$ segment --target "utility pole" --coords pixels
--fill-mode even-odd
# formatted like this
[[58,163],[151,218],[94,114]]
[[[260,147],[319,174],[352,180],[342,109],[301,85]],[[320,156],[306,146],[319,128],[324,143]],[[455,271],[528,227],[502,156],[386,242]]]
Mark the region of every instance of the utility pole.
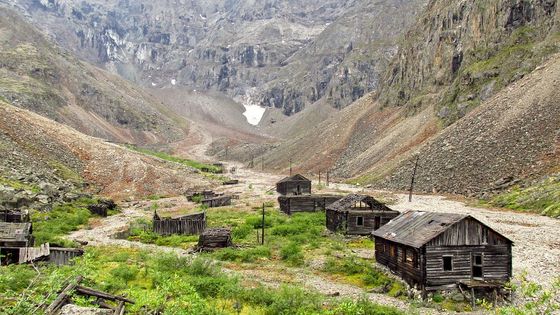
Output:
[[321,171],[319,171],[319,180],[318,181],[320,186],[321,184]]
[[329,184],[329,171],[327,171],[326,174],[326,185],[328,188]]
[[261,171],[264,171],[264,156],[261,156]]
[[412,202],[412,196],[415,182],[415,178],[416,176],[419,159],[419,156],[417,156],[415,163],[414,170],[413,168],[413,173],[411,181],[410,189],[409,194],[409,202]]
[[264,245],[265,233],[265,205],[263,202],[262,211],[262,230],[261,241],[261,245]]
[[225,158],[227,161],[228,155],[228,151],[229,145],[226,145],[225,150]]

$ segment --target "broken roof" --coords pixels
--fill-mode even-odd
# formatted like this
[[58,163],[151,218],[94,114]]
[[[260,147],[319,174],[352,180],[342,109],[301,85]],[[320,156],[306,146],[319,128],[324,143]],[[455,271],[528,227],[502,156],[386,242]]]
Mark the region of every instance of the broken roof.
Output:
[[13,242],[13,241],[20,242],[24,242],[28,240],[30,235],[32,231],[32,227],[31,223],[27,222],[23,223],[14,223],[0,222],[0,241],[4,241]]
[[373,209],[372,210],[390,211],[399,212],[394,210],[393,210],[388,207],[384,204],[380,202],[373,197],[366,195],[351,194],[333,203],[326,208],[330,210],[341,211],[346,211],[351,210],[352,206],[357,202],[365,203],[371,205]]
[[291,181],[311,181],[302,175],[300,174],[295,174],[295,175],[287,177],[279,181],[278,183],[281,183]]
[[441,213],[418,211],[406,211],[377,230],[373,232],[373,235],[390,241],[414,247],[419,248],[438,236],[454,224],[467,218],[471,218],[483,225],[487,226],[469,215],[453,213]]

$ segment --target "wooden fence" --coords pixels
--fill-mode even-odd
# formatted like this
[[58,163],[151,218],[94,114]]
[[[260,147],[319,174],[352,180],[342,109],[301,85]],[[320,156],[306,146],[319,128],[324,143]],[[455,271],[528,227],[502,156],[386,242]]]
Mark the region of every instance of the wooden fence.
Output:
[[64,265],[69,265],[72,263],[72,259],[83,255],[84,251],[82,249],[70,248],[62,248],[50,247],[49,263],[51,263],[59,266]]
[[194,214],[176,218],[160,218],[154,215],[153,226],[153,232],[162,235],[170,235],[174,234],[185,235],[196,235],[200,234],[205,230],[206,226],[206,214],[203,212]]

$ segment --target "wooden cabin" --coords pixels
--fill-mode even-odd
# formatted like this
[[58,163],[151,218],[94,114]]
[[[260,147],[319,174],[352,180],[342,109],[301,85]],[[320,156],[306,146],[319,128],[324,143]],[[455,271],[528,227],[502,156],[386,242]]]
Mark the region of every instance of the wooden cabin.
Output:
[[401,213],[391,209],[371,196],[363,195],[351,194],[337,201],[326,207],[326,214],[327,220],[326,225],[328,229],[334,232],[341,232],[348,235],[371,235],[371,232],[378,229],[397,216]]
[[154,211],[153,222],[153,232],[162,235],[171,235],[175,234],[182,235],[196,235],[200,234],[205,230],[206,226],[206,216],[205,212],[201,212],[177,217],[171,218],[162,218]]
[[230,229],[222,228],[214,228],[212,229],[207,229],[200,235],[199,239],[198,248],[202,250],[212,250],[218,248],[232,247],[232,238]]
[[32,234],[32,224],[28,222],[20,223],[16,223],[0,222],[0,263],[3,265],[14,263],[19,263],[20,259],[20,249],[25,248],[32,247],[34,242]]
[[215,207],[217,207],[228,206],[232,204],[232,196],[227,195],[225,196],[220,196],[202,200],[201,204],[210,208]]
[[299,212],[311,212],[324,211],[326,207],[339,200],[342,196],[328,195],[301,195],[295,196],[280,196],[278,199],[281,211],[289,215]]
[[375,240],[375,254],[377,262],[388,267],[412,286],[416,286],[424,291],[442,290],[466,283],[481,283],[502,285],[512,277],[512,241],[476,219],[468,215],[447,213],[437,213],[417,211],[407,211],[373,233]]
[[311,194],[311,181],[302,175],[298,174],[292,176],[284,178],[276,184],[276,189],[279,194],[287,196],[292,195],[298,195]]

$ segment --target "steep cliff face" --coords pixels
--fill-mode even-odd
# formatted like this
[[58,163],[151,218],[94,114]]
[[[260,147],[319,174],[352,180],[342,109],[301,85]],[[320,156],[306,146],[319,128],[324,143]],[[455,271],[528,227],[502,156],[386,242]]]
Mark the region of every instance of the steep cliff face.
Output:
[[432,0],[417,22],[406,35],[395,59],[386,74],[382,88],[379,94],[381,102],[385,105],[405,105],[412,110],[435,102],[438,116],[447,124],[452,123],[509,84],[521,78],[531,71],[551,54],[558,51],[560,42],[558,5],[556,0],[512,0],[490,1],[444,1]]
[[13,12],[0,7],[0,97],[19,107],[29,109],[59,122],[63,122],[86,134],[121,142],[144,143],[172,142],[183,137],[185,131],[181,128],[184,121],[161,107],[161,104],[128,82],[79,60],[53,46],[39,31],[30,25]]
[[325,102],[336,108],[341,109],[371,91],[377,89],[380,74],[384,73],[388,63],[395,55],[399,38],[415,19],[425,4],[424,0],[400,1],[360,1],[332,23],[308,45],[299,50],[285,62],[286,66],[281,68],[278,77],[265,85],[260,95],[260,103],[282,109],[288,115],[300,111],[303,107],[325,97]]
[[412,21],[425,0],[404,1],[328,0],[324,1],[276,0],[185,1],[69,0],[0,0],[16,7],[64,46],[87,60],[98,63],[128,79],[151,87],[182,85],[201,90],[219,90],[233,96],[249,96],[265,105],[281,108],[285,114],[292,114],[323,97],[328,97],[330,105],[341,108],[376,87],[379,75],[396,49],[395,40]]
[[330,171],[333,176],[351,178],[361,183],[399,190],[409,187],[413,165],[417,155],[420,159],[416,189],[429,192],[436,191],[480,196],[497,192],[519,181],[528,181],[557,171],[560,164],[560,125],[557,99],[560,70],[560,57],[555,53],[560,47],[557,25],[559,18],[556,1],[447,1],[431,1],[417,22],[412,26],[381,84],[380,91],[362,98],[334,116],[296,135],[265,154],[265,162],[280,169],[287,168],[289,158],[304,172]]

